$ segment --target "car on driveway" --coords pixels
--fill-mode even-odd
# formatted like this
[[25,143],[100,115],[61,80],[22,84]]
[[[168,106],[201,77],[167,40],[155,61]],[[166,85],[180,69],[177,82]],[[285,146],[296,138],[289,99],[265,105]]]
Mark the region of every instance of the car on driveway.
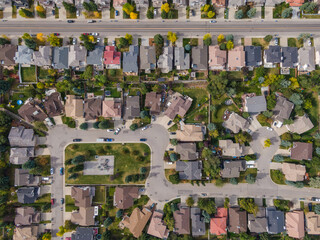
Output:
[[75,138],[77,139],[73,139],[73,142],[81,142],[83,140],[79,138]]
[[112,138],[107,138],[106,141],[109,142],[113,142],[115,140]]
[[54,205],[54,199],[52,197],[51,201],[51,205]]
[[51,168],[50,170],[50,174],[53,175],[54,173],[54,168]]
[[176,135],[176,132],[170,132],[170,135]]
[[273,131],[273,129],[269,127],[267,127],[268,132],[269,131]]
[[63,175],[64,174],[64,170],[62,166],[60,169],[60,175]]
[[154,115],[152,115],[151,120],[154,121],[156,120],[156,116]]
[[141,130],[143,131],[151,127],[148,125],[144,126]]
[[60,33],[54,33],[53,32],[54,36],[60,36]]
[[117,9],[115,12],[115,16],[119,16],[119,11]]
[[118,135],[121,130],[120,128],[117,128],[114,133],[114,135]]
[[168,127],[172,122],[172,120],[171,120],[167,123]]
[[140,141],[144,142],[148,140],[146,138],[142,138],[141,137]]
[[312,212],[312,203],[308,203],[309,212]]

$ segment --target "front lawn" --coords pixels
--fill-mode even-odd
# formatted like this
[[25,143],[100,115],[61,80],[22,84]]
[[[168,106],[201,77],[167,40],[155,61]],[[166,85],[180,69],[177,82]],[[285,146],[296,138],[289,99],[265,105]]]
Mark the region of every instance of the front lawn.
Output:
[[273,18],[282,18],[282,12],[286,9],[290,7],[289,4],[285,3],[287,2],[283,2],[279,4],[276,4],[274,9],[273,10]]
[[270,176],[273,182],[277,184],[283,185],[287,185],[285,183],[285,175],[282,173],[283,172],[279,170],[275,170],[271,169],[270,172]]
[[[101,143],[97,144],[72,144],[68,146],[65,151],[65,159],[66,161],[75,157],[75,156],[84,155],[87,161],[94,161],[96,155],[114,155],[114,175],[97,175],[83,175],[81,171],[76,179],[68,179],[69,175],[68,169],[73,165],[66,165],[65,174],[67,184],[125,184],[123,183],[131,184],[144,184],[145,180],[148,175],[150,163],[150,148],[146,144],[140,143],[129,143],[125,144],[113,143]],[[140,167],[146,167],[147,171],[144,175],[140,174]],[[130,179],[132,181],[124,181]]]
[[72,212],[74,210],[79,210],[79,208],[75,206],[75,200],[69,195],[65,195],[65,206],[66,212]]
[[266,42],[263,38],[252,38],[252,45],[255,46],[261,46],[263,50],[267,48],[269,44],[270,43]]
[[300,48],[303,47],[303,39],[298,40],[297,38],[288,38],[288,46],[291,47],[296,47]]
[[32,67],[21,67],[21,74],[22,82],[36,82],[36,77],[35,66],[30,66]]
[[104,186],[95,186],[95,195],[93,199],[93,201],[94,203],[103,204],[106,202],[106,187]]
[[240,176],[238,180],[239,183],[245,183],[246,181],[245,179],[247,175],[251,174],[252,175],[255,177],[257,176],[257,168],[247,168],[249,169],[245,169],[247,170],[243,172],[240,172]]

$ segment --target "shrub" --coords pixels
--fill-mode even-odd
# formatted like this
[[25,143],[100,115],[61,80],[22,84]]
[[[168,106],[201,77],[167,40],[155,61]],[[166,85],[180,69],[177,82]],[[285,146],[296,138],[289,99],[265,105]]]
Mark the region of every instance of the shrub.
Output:
[[104,221],[104,227],[107,228],[112,224],[113,220],[109,217]]
[[104,120],[100,122],[98,126],[99,126],[99,129],[108,129],[109,127],[109,122],[106,120]]
[[314,204],[314,212],[319,215],[320,215],[320,204],[316,204],[315,206]]
[[293,9],[291,8],[287,8],[282,11],[281,16],[283,18],[290,18],[292,14]]
[[186,200],[186,202],[187,206],[192,207],[194,204],[194,199],[192,197],[188,197]]
[[93,126],[94,129],[99,129],[99,126],[100,122],[98,121],[94,123]]
[[229,181],[231,184],[236,185],[238,184],[238,180],[235,178],[231,178]]
[[242,19],[244,16],[244,14],[242,10],[241,9],[239,10],[235,13],[235,19]]
[[131,130],[134,131],[137,129],[138,129],[138,124],[134,123],[135,124],[131,124],[130,127]]
[[248,174],[245,178],[246,182],[250,184],[254,184],[256,180],[255,176],[252,174]]
[[172,184],[176,184],[180,183],[179,173],[178,172],[169,176],[169,180]]
[[247,15],[249,18],[253,18],[255,16],[256,12],[256,8],[251,8],[248,12],[247,10]]
[[88,128],[88,123],[85,122],[81,124],[80,127],[81,130],[87,130]]

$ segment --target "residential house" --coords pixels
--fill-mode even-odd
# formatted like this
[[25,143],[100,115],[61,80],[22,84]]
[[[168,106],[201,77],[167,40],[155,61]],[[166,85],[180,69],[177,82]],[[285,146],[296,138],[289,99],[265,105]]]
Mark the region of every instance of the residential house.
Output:
[[184,124],[181,120],[180,123],[180,130],[177,130],[176,133],[176,138],[178,141],[185,142],[194,142],[203,141],[204,139],[205,127],[201,125],[189,124]]
[[305,115],[297,117],[292,124],[286,125],[287,129],[291,132],[297,133],[298,134],[302,134],[312,129],[314,126],[312,122],[309,117],[305,114]]
[[234,133],[238,133],[240,130],[245,131],[249,128],[249,124],[250,125],[248,121],[236,113],[234,112],[233,112],[229,115],[228,119],[223,122],[223,126],[228,129],[232,131]]
[[192,235],[193,237],[202,236],[206,234],[206,225],[204,221],[203,217],[201,214],[201,209],[197,207],[192,207],[191,210]]
[[212,4],[217,7],[225,7],[226,5],[226,0],[212,0]]
[[14,59],[16,64],[29,65],[33,64],[32,57],[33,59],[33,50],[24,45],[19,45],[18,48],[17,53],[16,51]]
[[171,96],[171,100],[167,103],[168,109],[163,113],[172,120],[178,115],[182,118],[183,118],[191,106],[193,101],[191,97],[181,95],[181,94],[176,92]]
[[173,5],[174,3],[176,7],[186,7],[187,5],[187,0],[173,0]]
[[13,7],[14,5],[17,9],[22,8],[29,8],[29,1],[27,0],[14,0],[13,2],[12,0]]
[[252,97],[246,97],[245,100],[245,107],[244,105],[245,111],[246,111],[250,113],[258,113],[263,112],[267,110],[267,105],[266,100],[264,96],[256,96]]
[[19,115],[28,122],[33,122],[38,121],[42,122],[43,121],[48,117],[38,105],[39,102],[35,100],[29,99],[18,109],[18,111]]
[[124,111],[124,120],[133,119],[140,116],[140,101],[139,96],[127,96],[126,99]]
[[310,72],[315,70],[315,48],[310,46],[306,47],[303,47],[298,50],[298,61],[299,59],[298,67],[298,71],[303,72]]
[[189,143],[179,143],[176,147],[176,152],[180,155],[180,159],[183,160],[194,160],[198,159],[199,155],[197,151],[196,144],[197,143],[191,142]]
[[106,65],[106,69],[120,69],[121,67],[121,52],[117,52],[115,46],[107,46],[105,47],[104,56],[104,64]]
[[15,176],[14,185],[15,186],[35,186],[39,185],[40,181],[41,181],[41,177],[39,176],[35,176],[29,173],[29,171],[24,169],[20,169],[16,168],[15,171],[14,178]]
[[227,51],[223,50],[220,50],[219,44],[215,46],[209,46],[209,69],[212,70],[224,70],[226,69],[227,57]]
[[173,47],[171,46],[165,46],[167,47],[163,47],[163,52],[159,57],[157,64],[158,68],[160,69],[162,73],[167,73],[171,71],[172,71],[173,67]]
[[263,207],[259,207],[259,209],[257,213],[255,214],[248,214],[248,227],[251,233],[255,233],[259,234],[262,233],[267,232],[268,228],[268,221],[266,215],[266,209]]
[[160,108],[161,104],[161,95],[160,93],[152,92],[148,92],[150,93],[146,93],[145,102],[145,107],[150,109],[150,114],[152,115],[156,115],[160,114],[161,110]]
[[124,0],[114,0],[113,3],[113,7],[121,7],[128,1]]
[[79,70],[83,70],[86,65],[86,63],[87,51],[85,47],[80,45],[71,45],[69,49],[68,58],[68,66],[75,69]]
[[36,138],[34,134],[34,130],[32,129],[26,129],[26,128],[22,126],[17,126],[19,127],[12,127],[8,136],[9,142],[11,147],[34,147],[36,143]]
[[256,7],[260,7],[264,6],[264,5],[266,1],[267,0],[246,0],[246,4],[249,5],[247,4],[252,4]]
[[18,207],[20,208],[16,208],[16,213],[14,221],[16,226],[29,226],[33,224],[38,224],[40,221],[40,212],[36,212],[34,208],[30,207]]
[[129,47],[129,51],[127,52],[123,52],[123,72],[129,74],[133,75],[137,75],[139,70],[138,63],[139,50],[139,46],[137,45],[130,45]]
[[102,116],[108,118],[117,119],[121,119],[122,115],[122,106],[121,99],[119,98],[105,98],[102,102]]
[[200,7],[205,5],[206,3],[206,1],[204,0],[189,0],[189,6],[192,7]]
[[298,7],[302,6],[302,5],[304,2],[304,0],[286,0],[286,3],[289,3],[290,7]]
[[73,232],[71,236],[71,240],[94,240],[95,238],[95,232],[94,228],[90,227],[77,227],[75,232]]
[[111,0],[97,0],[94,2],[98,5],[98,9],[109,8],[110,8],[110,4]]
[[246,66],[250,68],[258,67],[262,65],[262,53],[261,46],[246,46],[244,47],[245,51],[245,56]]
[[83,117],[84,113],[83,109],[84,109],[83,99],[78,98],[74,95],[68,95],[66,96],[65,111],[66,117],[78,118]]
[[94,120],[100,116],[101,116],[102,110],[102,99],[100,98],[88,98],[84,100],[84,116],[86,121],[90,120]]
[[[241,67],[245,67],[245,54],[244,47],[242,46],[237,46],[233,49],[228,51],[228,70],[231,71],[239,71],[243,68]],[[236,0],[237,2],[239,1],[237,0]]]
[[39,197],[40,193],[40,188],[38,187],[21,187],[16,191],[18,199],[18,202],[25,204],[27,204],[34,203],[37,198]]
[[233,207],[229,208],[229,223],[228,230],[231,232],[239,234],[239,233],[243,232],[247,232],[247,212],[245,211],[240,210],[240,208],[238,207]]
[[245,5],[246,1],[244,0],[229,0],[228,3],[228,7],[237,8],[241,6]]
[[52,65],[52,48],[49,46],[39,46],[39,50],[33,52],[32,63],[33,64],[37,66],[44,67],[48,67]]
[[265,3],[265,7],[273,7],[277,4],[279,4],[283,2],[283,0],[266,0]]
[[286,99],[285,97],[279,96],[278,95],[276,105],[273,110],[274,118],[277,127],[281,127],[284,121],[285,120],[289,119],[292,111],[294,107],[294,104]]
[[59,70],[68,69],[69,66],[68,63],[69,47],[65,46],[61,47],[55,47],[53,48],[53,52],[52,67]]
[[34,151],[34,147],[26,147],[22,148],[23,147],[19,148],[11,148],[10,151],[10,163],[18,165],[19,164],[23,164],[27,162],[30,158],[35,156]]
[[300,165],[291,163],[282,163],[282,171],[285,176],[286,180],[291,181],[295,181],[293,182],[299,181],[303,181],[305,177],[306,172],[306,168],[304,165]]
[[128,228],[135,238],[139,238],[141,236],[142,232],[146,225],[152,215],[152,213],[153,209],[151,209],[148,207],[143,207],[143,208],[141,211],[139,208],[135,208],[129,218],[127,215],[122,219],[122,221],[120,223],[120,227],[124,227]]
[[175,47],[174,50],[174,65],[177,70],[186,70],[190,69],[190,55],[189,53],[185,53],[184,47]]
[[91,226],[95,224],[95,222],[94,217],[95,219],[94,211],[94,207],[89,207],[83,208],[85,207],[80,207],[78,211],[73,211],[71,214],[71,222],[81,226]]
[[222,150],[222,155],[225,156],[239,157],[243,155],[243,146],[242,146],[238,143],[233,143],[232,140],[219,140],[219,146]]
[[224,161],[223,163],[224,167],[221,172],[222,177],[225,178],[236,178],[240,177],[240,172],[246,170],[246,161],[244,160],[238,160],[236,161]]
[[282,61],[280,64],[281,68],[294,68],[298,66],[298,48],[294,47],[282,47]]
[[152,3],[153,7],[158,8],[160,8],[162,6],[163,0],[153,0]]
[[320,215],[317,214],[313,212],[308,212],[305,214],[306,218],[306,231],[308,235],[320,235]]
[[165,224],[166,223],[162,220],[163,216],[163,213],[156,211],[155,211],[152,216],[148,229],[147,234],[162,239],[167,239],[169,235],[169,231]]
[[122,186],[120,187],[116,187],[114,195],[114,206],[120,209],[127,209],[133,206],[134,200],[135,198],[136,200],[139,196],[139,188],[134,186]]
[[269,207],[267,208],[266,209],[266,214],[268,225],[268,226],[267,230],[269,234],[278,234],[284,232],[285,232],[285,223],[284,212],[281,211],[276,209],[275,207]]
[[64,113],[64,108],[61,97],[60,93],[55,91],[56,92],[52,92],[45,97],[45,100],[43,104],[47,114],[50,117],[58,116]]
[[179,234],[190,234],[190,208],[186,206],[182,206],[181,204],[178,204],[178,210],[174,211],[173,216],[175,224],[174,228],[174,232],[178,233]]
[[11,66],[15,65],[15,59],[14,61],[15,54],[17,51],[17,47],[16,45],[6,44],[4,45],[0,45],[0,64],[6,66]]
[[291,149],[291,159],[298,160],[310,160],[312,159],[313,147],[312,143],[297,142],[293,142],[293,145]]
[[275,68],[277,64],[281,62],[282,55],[281,51],[281,47],[279,46],[269,46],[269,48],[264,50],[264,67],[267,68]]
[[228,209],[226,208],[218,207],[216,212],[214,218],[211,218],[210,223],[210,233],[214,235],[220,236],[221,235],[226,235],[227,233],[227,227],[228,213]]
[[187,162],[183,161],[177,161],[176,164],[176,171],[180,172],[179,173],[179,178],[183,180],[201,180],[202,176],[202,162],[200,161],[191,161]]
[[151,70],[155,70],[156,66],[156,56],[155,47],[153,46],[141,46],[140,49],[140,68],[141,70],[145,70],[145,72],[151,72]]
[[30,226],[26,227],[17,227],[14,229],[13,240],[20,240],[24,239],[31,240],[37,240],[38,230],[38,226]]
[[101,70],[103,70],[104,67],[103,62],[104,47],[102,46],[98,46],[96,45],[94,50],[93,51],[89,51],[87,52],[87,56],[86,61],[87,65],[93,65],[96,69]]
[[192,62],[191,66],[192,70],[208,70],[208,47],[204,45],[205,46],[200,46],[192,47],[191,62]]
[[149,0],[135,0],[136,7],[139,9],[139,8],[144,7],[148,7],[149,2],[147,1]]
[[304,219],[304,212],[302,211],[293,211],[291,212],[287,212],[286,215],[286,229],[289,237],[300,239],[304,238],[305,234]]

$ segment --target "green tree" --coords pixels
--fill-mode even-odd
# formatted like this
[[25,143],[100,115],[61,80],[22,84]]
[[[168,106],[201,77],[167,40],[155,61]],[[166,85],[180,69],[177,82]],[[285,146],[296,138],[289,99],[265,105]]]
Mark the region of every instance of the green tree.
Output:
[[110,126],[109,121],[105,120],[104,120],[100,122],[99,125],[99,129],[108,129]]
[[199,198],[197,203],[199,208],[205,211],[209,214],[210,214],[210,215],[215,213],[216,211],[216,206],[213,198]]
[[85,122],[81,124],[80,127],[81,130],[87,130],[88,128],[88,123]]
[[147,172],[147,168],[145,167],[141,167],[140,170],[141,175],[142,174],[146,174]]
[[104,227],[107,228],[113,223],[113,222],[112,218],[108,217],[104,222]]
[[96,121],[95,123],[94,121],[93,128],[95,129],[99,129],[99,125],[100,121]]
[[235,12],[235,19],[242,19],[244,16],[244,14],[242,10],[241,9]]
[[209,84],[207,85],[207,89],[214,99],[218,99],[224,95],[227,91],[228,81],[227,74],[228,73],[224,71],[219,74],[220,75],[215,75],[209,74]]
[[240,208],[241,208],[247,211],[247,212],[255,215],[258,211],[258,206],[255,204],[254,199],[250,198],[241,198],[238,200],[239,204]]
[[216,130],[216,125],[214,123],[210,123],[207,125],[207,129],[210,131],[212,131]]
[[35,50],[37,46],[36,42],[32,39],[25,39],[24,42],[25,40],[25,45],[29,48]]
[[120,218],[119,219],[123,217],[123,211],[124,210],[120,209],[116,212],[116,218]]
[[170,161],[172,162],[176,162],[178,159],[178,157],[176,153],[171,153],[170,156]]
[[36,167],[36,162],[32,159],[30,159],[22,165],[22,168],[25,169],[32,169]]
[[22,7],[19,11],[19,15],[22,17],[27,18],[32,18],[33,16],[33,12],[30,11],[30,10],[23,8]]
[[290,96],[289,100],[295,104],[296,105],[301,105],[303,104],[303,100],[302,96],[298,93],[294,93]]
[[81,78],[88,80],[92,79],[93,75],[93,66],[91,65],[87,65],[84,72],[83,73],[82,75],[81,73]]
[[206,33],[208,34],[205,34],[203,38],[203,42],[206,46],[210,46],[212,42],[212,38],[210,33]]
[[130,127],[131,130],[134,131],[138,129],[138,124],[134,123],[135,124],[131,124]]
[[0,45],[10,44],[10,41],[8,39],[0,37]]
[[317,205],[313,205],[314,209],[314,212],[319,215],[320,215],[320,204],[315,204]]
[[283,18],[290,18],[292,14],[293,9],[291,8],[287,8],[282,11],[281,16]]
[[253,18],[256,14],[256,8],[251,8],[248,12],[247,10],[247,15],[249,18]]
[[11,121],[11,119],[5,112],[1,111],[0,112],[0,124],[1,128],[2,126],[6,127],[10,125]]
[[169,180],[172,184],[176,184],[180,183],[180,179],[179,174],[177,171],[176,173],[169,176]]
[[157,44],[162,45],[164,42],[164,40],[162,36],[163,35],[157,34],[154,36],[154,42]]
[[90,41],[85,41],[84,43],[84,47],[88,50],[86,51],[93,51],[95,48],[95,43],[89,42]]
[[275,155],[273,159],[275,160],[273,161],[279,162],[283,162],[284,160],[283,156],[278,154],[276,155]]
[[47,38],[47,43],[48,41],[50,45],[54,47],[57,47],[61,45],[61,39],[56,36],[52,33],[53,34],[48,35]]
[[130,14],[130,13],[134,11],[134,6],[133,6],[129,3],[125,3],[123,6],[123,11],[127,13],[129,16]]
[[186,200],[186,205],[190,207],[192,207],[194,204],[194,199],[192,197],[188,197]]
[[65,10],[71,13],[75,13],[77,9],[76,8],[74,5],[74,4],[69,3],[65,2],[63,2],[63,7],[64,5]]
[[11,87],[11,83],[8,81],[0,80],[0,94],[4,94],[9,91]]
[[213,155],[212,151],[208,148],[203,148],[201,156],[207,161],[203,161],[203,170],[206,175],[211,177],[214,178],[218,177],[220,173],[220,158],[216,156]]
[[232,34],[229,34],[225,36],[226,41],[229,42],[227,41],[232,41],[233,43],[234,38]]
[[270,43],[273,38],[273,36],[271,35],[267,35],[264,37],[264,41],[269,43],[269,41]]
[[231,178],[229,181],[231,184],[236,185],[238,184],[238,180],[235,178]]
[[148,117],[149,115],[148,111],[142,110],[144,111],[141,111],[139,115],[140,115],[140,118],[144,119]]
[[119,41],[120,45],[124,47],[127,47],[129,44],[128,40],[126,38],[122,37],[119,39]]
[[82,163],[86,161],[84,160],[86,160],[84,155],[79,155],[75,157],[72,159],[72,164],[76,165]]
[[255,176],[252,174],[248,174],[245,178],[246,182],[250,184],[254,184],[256,180]]
[[153,19],[154,18],[154,14],[152,10],[148,9],[147,14],[147,18],[149,19]]
[[316,188],[320,188],[320,177],[313,177],[315,178],[310,178],[310,179],[309,183],[310,187]]

